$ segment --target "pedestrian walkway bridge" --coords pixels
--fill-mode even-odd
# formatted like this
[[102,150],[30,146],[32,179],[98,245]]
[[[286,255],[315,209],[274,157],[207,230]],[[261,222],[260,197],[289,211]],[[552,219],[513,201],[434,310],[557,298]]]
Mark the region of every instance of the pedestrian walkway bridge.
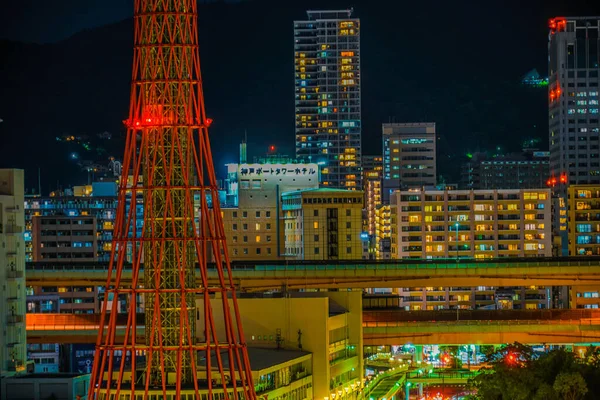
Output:
[[[232,278],[235,285],[244,291],[258,291],[284,287],[289,289],[332,288],[418,287],[425,286],[558,286],[589,285],[600,284],[600,258],[502,258],[490,260],[410,260],[376,261],[372,260],[286,261],[232,262]],[[107,263],[96,262],[46,263],[27,263],[26,277],[28,285],[40,286],[75,285],[106,285],[109,267]],[[208,272],[209,284],[218,285],[218,274],[214,265],[210,265]],[[130,266],[124,269],[121,279],[124,286],[131,283],[132,272]],[[200,272],[195,274],[200,279]]]

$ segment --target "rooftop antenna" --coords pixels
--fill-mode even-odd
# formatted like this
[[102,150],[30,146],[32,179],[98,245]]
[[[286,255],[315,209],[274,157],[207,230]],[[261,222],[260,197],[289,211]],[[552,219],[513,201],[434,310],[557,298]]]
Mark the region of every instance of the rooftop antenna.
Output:
[[244,134],[244,139],[240,145],[240,161],[239,159],[240,164],[243,164],[247,162],[247,132],[245,129]]

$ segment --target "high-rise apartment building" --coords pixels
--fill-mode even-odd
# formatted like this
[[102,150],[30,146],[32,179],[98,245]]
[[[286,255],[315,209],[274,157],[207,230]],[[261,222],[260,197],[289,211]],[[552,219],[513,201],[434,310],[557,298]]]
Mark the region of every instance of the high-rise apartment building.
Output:
[[361,102],[360,79],[360,20],[352,17],[352,10],[340,10],[338,11],[308,11],[306,20],[294,22],[295,104],[296,157],[321,165],[323,187],[361,190]]
[[548,48],[549,56],[549,131],[550,153],[550,176],[560,182],[566,181],[570,184],[600,184],[600,148],[599,79],[599,33],[600,17],[560,17],[549,20],[550,31]]
[[551,206],[550,189],[531,190],[420,191],[398,191],[393,194],[391,200],[392,240],[392,254],[399,258],[467,258],[530,257],[551,256]]
[[383,135],[383,169],[384,191],[399,189],[422,189],[423,187],[436,185],[436,123],[384,123],[382,127]]
[[363,251],[361,242],[363,191],[355,191],[321,188],[323,189],[307,190],[283,193],[282,198],[282,204],[285,240],[285,255],[288,260],[354,260],[361,259]]
[[0,378],[25,371],[26,353],[25,304],[26,300],[25,287],[25,246],[23,237],[24,227],[24,215],[23,211],[24,193],[24,175],[23,170],[9,169],[0,169],[0,273],[3,289],[0,293],[0,319],[2,326],[0,337]]

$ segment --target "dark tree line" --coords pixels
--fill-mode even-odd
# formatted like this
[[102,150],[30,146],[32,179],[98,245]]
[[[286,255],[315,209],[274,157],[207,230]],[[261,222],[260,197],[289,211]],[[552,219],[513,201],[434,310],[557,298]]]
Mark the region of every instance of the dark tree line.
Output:
[[557,349],[544,353],[535,353],[531,347],[517,343],[491,351],[485,356],[490,367],[482,369],[480,374],[469,382],[474,394],[470,398],[477,400],[577,400],[600,399],[600,349],[592,346],[587,349],[583,357],[578,357],[572,352],[562,349]]

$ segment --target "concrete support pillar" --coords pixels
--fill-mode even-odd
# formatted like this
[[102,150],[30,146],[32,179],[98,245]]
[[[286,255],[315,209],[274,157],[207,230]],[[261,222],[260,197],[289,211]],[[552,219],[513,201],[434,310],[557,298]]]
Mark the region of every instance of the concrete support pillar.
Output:
[[423,346],[421,345],[416,345],[415,347],[414,360],[415,362],[424,360],[423,359]]
[[410,400],[410,385],[408,381],[406,381],[405,386],[405,400]]
[[419,383],[418,386],[419,393],[419,397],[422,397],[423,395],[423,385],[424,387],[423,383]]

